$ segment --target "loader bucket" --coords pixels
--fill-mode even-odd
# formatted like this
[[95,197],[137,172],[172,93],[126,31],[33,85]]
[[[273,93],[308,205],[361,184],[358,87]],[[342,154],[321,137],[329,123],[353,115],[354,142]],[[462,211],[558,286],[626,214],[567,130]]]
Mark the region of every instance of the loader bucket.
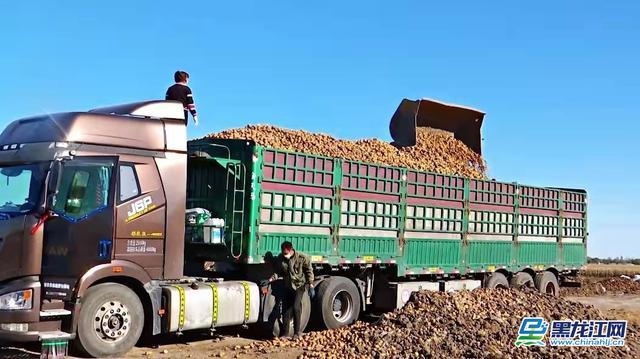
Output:
[[481,155],[481,127],[485,113],[476,109],[440,102],[430,99],[411,100],[403,99],[392,118],[389,127],[394,146],[401,148],[416,145],[416,133],[417,127],[429,127],[446,131],[453,133],[454,137],[461,141],[474,151]]

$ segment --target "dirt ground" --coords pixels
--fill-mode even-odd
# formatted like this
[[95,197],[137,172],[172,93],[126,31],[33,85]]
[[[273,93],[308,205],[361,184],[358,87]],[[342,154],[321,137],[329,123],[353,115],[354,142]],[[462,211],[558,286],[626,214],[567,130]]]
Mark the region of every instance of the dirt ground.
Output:
[[[299,357],[302,351],[286,349],[286,352],[275,353],[257,353],[249,355],[241,355],[235,354],[239,349],[259,339],[249,331],[242,328],[224,328],[214,335],[202,331],[190,332],[180,336],[170,335],[153,339],[153,343],[142,343],[127,353],[125,358],[221,358],[256,359],[276,358],[281,359],[291,359]],[[39,345],[15,343],[0,343],[0,358],[17,359],[35,359],[40,358],[40,350]]]
[[602,312],[609,317],[617,319],[625,319],[629,321],[629,324],[635,326],[636,328],[640,327],[640,295],[620,295],[618,296],[606,296],[584,297],[567,297],[567,299],[579,302],[584,304],[591,305],[597,308]]
[[[267,353],[253,352],[248,355],[237,354],[239,350],[252,342],[260,339],[250,331],[240,328],[225,328],[212,336],[207,332],[192,332],[179,337],[174,335],[158,338],[151,344],[143,344],[128,352],[125,358],[234,358],[245,359],[280,358],[285,359],[298,357],[303,353],[299,350],[293,350],[287,347],[275,353]],[[596,307],[609,317],[613,319],[627,319],[630,326],[640,327],[640,295],[606,295],[604,296],[582,297],[568,297],[568,299]],[[0,358],[26,358],[30,359],[39,358],[39,348],[33,345],[27,346],[16,344],[14,345],[0,345]]]
[[172,335],[165,338],[161,341],[160,345],[140,346],[127,353],[126,358],[226,358],[253,359],[261,359],[272,358],[293,359],[299,357],[302,351],[286,348],[286,352],[280,352],[275,355],[272,353],[268,354],[264,353],[252,353],[249,355],[243,355],[237,354],[238,350],[247,345],[257,340],[261,340],[248,331],[241,328],[228,328],[212,337],[209,333],[193,333],[187,334],[182,337],[177,337]]

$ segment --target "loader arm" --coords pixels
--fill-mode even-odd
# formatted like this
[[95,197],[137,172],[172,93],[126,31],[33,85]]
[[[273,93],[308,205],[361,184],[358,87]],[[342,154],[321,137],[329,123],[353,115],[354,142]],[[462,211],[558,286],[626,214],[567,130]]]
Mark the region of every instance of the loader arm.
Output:
[[475,109],[441,102],[430,99],[411,100],[403,99],[392,117],[389,127],[394,146],[401,148],[416,145],[416,137],[417,127],[429,127],[446,131],[453,133],[456,139],[461,141],[474,151],[481,155],[482,140],[481,135],[481,128],[485,113]]

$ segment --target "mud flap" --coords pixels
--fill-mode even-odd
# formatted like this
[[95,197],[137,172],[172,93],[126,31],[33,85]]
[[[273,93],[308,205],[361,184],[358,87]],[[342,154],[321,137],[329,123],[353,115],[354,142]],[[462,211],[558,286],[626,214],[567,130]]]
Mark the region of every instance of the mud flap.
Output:
[[152,307],[152,316],[151,321],[152,335],[156,335],[161,333],[161,317],[159,314],[159,310],[161,309],[162,297],[162,289],[159,285],[155,284],[148,283],[145,287],[150,299]]

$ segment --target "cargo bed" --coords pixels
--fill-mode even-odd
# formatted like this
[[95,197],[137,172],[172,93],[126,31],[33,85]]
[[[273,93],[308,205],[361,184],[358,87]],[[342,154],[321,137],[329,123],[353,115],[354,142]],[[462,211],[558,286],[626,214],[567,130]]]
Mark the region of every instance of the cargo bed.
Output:
[[398,277],[413,275],[490,272],[501,268],[514,273],[526,268],[540,270],[555,267],[558,271],[578,269],[586,263],[586,191],[534,187],[518,184],[466,178],[279,150],[257,146],[253,142],[241,140],[201,139],[189,142],[188,189],[188,206],[208,208],[215,216],[226,219],[225,241],[228,259],[248,263],[260,263],[265,255],[279,253],[280,242],[291,241],[296,248],[310,255],[314,263],[335,266],[370,264],[395,268]]

